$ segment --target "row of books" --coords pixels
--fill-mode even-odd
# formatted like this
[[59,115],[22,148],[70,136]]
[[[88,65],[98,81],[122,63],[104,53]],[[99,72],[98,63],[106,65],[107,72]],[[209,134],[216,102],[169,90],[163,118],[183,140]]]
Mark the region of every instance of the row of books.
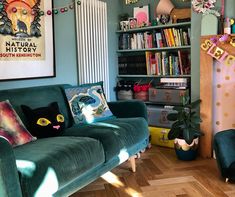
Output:
[[131,34],[129,33],[125,33],[119,36],[119,49],[140,49],[151,48],[156,47],[153,44],[153,35],[148,32],[143,32],[145,33],[135,33]]
[[147,32],[149,31],[144,32],[134,33],[124,33],[119,36],[119,48],[120,50],[131,49],[141,49],[154,48],[169,47],[173,47],[186,46],[190,45],[190,28],[184,28],[186,29],[178,28],[169,28],[165,29],[161,29],[160,31]]
[[166,29],[161,29],[161,32],[157,32],[155,35],[156,39],[157,47],[173,47],[186,46],[190,45],[190,39],[191,29],[189,28],[185,29],[179,28],[181,29],[175,28],[168,28]]
[[168,52],[162,51],[164,52],[154,52],[156,53],[151,52],[147,52],[145,53],[146,57],[146,65],[147,75],[186,75],[190,74],[190,66],[191,68],[190,61],[190,55],[189,51],[185,50],[185,51],[178,50],[177,53]]
[[164,77],[160,79],[160,87],[166,88],[177,89],[185,89],[189,87],[189,78],[173,78],[175,77],[167,78],[168,77],[164,78]]
[[119,56],[118,59],[118,70],[120,75],[145,75],[147,74],[146,69],[146,61],[144,53],[143,55],[141,55],[135,56],[137,55]]

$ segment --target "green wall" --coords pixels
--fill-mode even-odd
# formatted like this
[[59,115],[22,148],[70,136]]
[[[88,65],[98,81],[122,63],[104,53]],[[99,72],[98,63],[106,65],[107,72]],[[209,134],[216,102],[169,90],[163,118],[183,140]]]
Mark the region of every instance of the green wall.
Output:
[[110,77],[110,100],[116,100],[116,96],[114,90],[115,85],[116,87],[116,77],[118,73],[118,62],[117,55],[116,51],[118,47],[118,41],[116,33],[115,33],[118,28],[118,16],[121,12],[122,9],[121,8],[120,0],[106,0],[107,4],[108,12],[108,36],[109,56],[109,65],[110,71],[109,69]]
[[[70,11],[64,14],[59,14],[54,17],[55,47],[55,55],[56,73],[56,77],[52,78],[34,79],[30,80],[0,81],[0,89],[7,89],[23,87],[43,85],[62,83],[66,83],[74,85],[77,84],[78,79],[77,70],[77,59],[76,46],[76,40],[75,17],[74,11]],[[108,8],[108,30],[109,52],[110,79],[111,95],[111,100],[115,100],[115,94],[112,88],[116,85],[117,65],[117,56],[116,52],[117,46],[117,36],[115,32],[118,27],[118,15],[122,13],[128,13],[132,15],[134,6],[138,6],[143,5],[150,4],[150,17],[153,18],[156,5],[157,5],[158,1],[148,0],[140,0],[139,3],[131,5],[125,5],[123,0],[106,0]],[[199,67],[199,43],[197,38],[193,37],[194,41],[193,40],[192,58],[194,63]],[[200,32],[200,15],[196,14],[193,14],[192,21],[192,32],[196,33]],[[225,9],[227,16],[234,16],[235,10],[235,4],[234,0],[227,0]],[[198,78],[199,69],[194,68],[193,75],[195,72],[197,77],[193,79],[194,82],[193,89],[199,89],[199,76]],[[71,2],[71,0],[55,0],[54,3],[54,7],[59,7],[67,4]],[[188,5],[191,3],[180,3],[176,0],[171,1],[178,7]],[[219,3],[217,5],[219,8]]]

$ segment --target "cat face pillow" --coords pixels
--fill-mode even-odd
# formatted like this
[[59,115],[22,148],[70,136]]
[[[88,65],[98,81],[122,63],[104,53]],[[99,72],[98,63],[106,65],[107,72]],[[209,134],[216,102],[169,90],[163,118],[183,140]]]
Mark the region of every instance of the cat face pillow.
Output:
[[34,109],[32,109],[29,107],[25,105],[21,105],[22,110],[24,113],[28,121],[29,126],[28,130],[35,136],[39,138],[44,138],[48,137],[59,136],[63,131],[65,126],[64,117],[59,111],[59,107],[57,102],[53,102],[47,107],[42,107]]

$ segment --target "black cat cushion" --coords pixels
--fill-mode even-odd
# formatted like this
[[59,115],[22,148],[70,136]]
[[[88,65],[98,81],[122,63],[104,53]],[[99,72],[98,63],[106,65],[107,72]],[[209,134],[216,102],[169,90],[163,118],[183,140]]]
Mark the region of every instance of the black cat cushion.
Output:
[[64,117],[60,112],[59,107],[57,102],[54,102],[49,105],[50,106],[37,108],[36,109],[32,109],[29,107],[25,105],[21,105],[22,110],[24,113],[27,119],[29,127],[28,129],[30,132],[32,134],[38,138],[42,138],[58,136],[62,133],[65,127]]

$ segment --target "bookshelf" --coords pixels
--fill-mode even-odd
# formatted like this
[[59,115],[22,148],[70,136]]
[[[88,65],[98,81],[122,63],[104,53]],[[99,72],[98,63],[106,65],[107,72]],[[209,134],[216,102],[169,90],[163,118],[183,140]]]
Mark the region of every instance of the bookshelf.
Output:
[[144,78],[142,79],[155,78],[157,82],[162,77],[185,77],[190,78],[191,74],[190,70],[191,66],[190,54],[191,48],[191,22],[183,22],[179,23],[169,24],[163,25],[153,26],[131,29],[124,31],[118,30],[116,32],[118,36],[118,48],[117,52],[118,56],[118,78]]
[[[172,106],[182,106],[182,101],[179,95],[189,95],[191,100],[191,41],[191,22],[184,22],[180,23],[162,25],[131,29],[124,31],[117,30],[116,32],[118,39],[118,47],[117,51],[118,57],[118,70],[117,81],[132,81],[147,84],[151,81],[152,87],[148,91],[149,100],[144,100],[147,107],[150,130],[150,133],[158,131],[160,133],[168,131],[173,122],[167,120],[167,114],[172,112]],[[163,78],[171,79],[180,81],[182,79],[187,81],[186,85],[182,89],[174,87],[163,87],[161,90],[161,84],[167,84],[162,82]],[[129,40],[124,40],[125,44],[119,42],[123,39],[133,39],[134,35],[141,35],[139,37],[144,39],[141,46],[134,44]],[[135,91],[132,97],[138,99],[135,95]],[[152,70],[152,64],[156,68]],[[183,34],[187,36],[183,39]],[[161,35],[160,42],[158,39]],[[155,92],[158,96],[154,96]],[[149,39],[147,42],[144,40]],[[163,67],[165,71],[163,73]]]

